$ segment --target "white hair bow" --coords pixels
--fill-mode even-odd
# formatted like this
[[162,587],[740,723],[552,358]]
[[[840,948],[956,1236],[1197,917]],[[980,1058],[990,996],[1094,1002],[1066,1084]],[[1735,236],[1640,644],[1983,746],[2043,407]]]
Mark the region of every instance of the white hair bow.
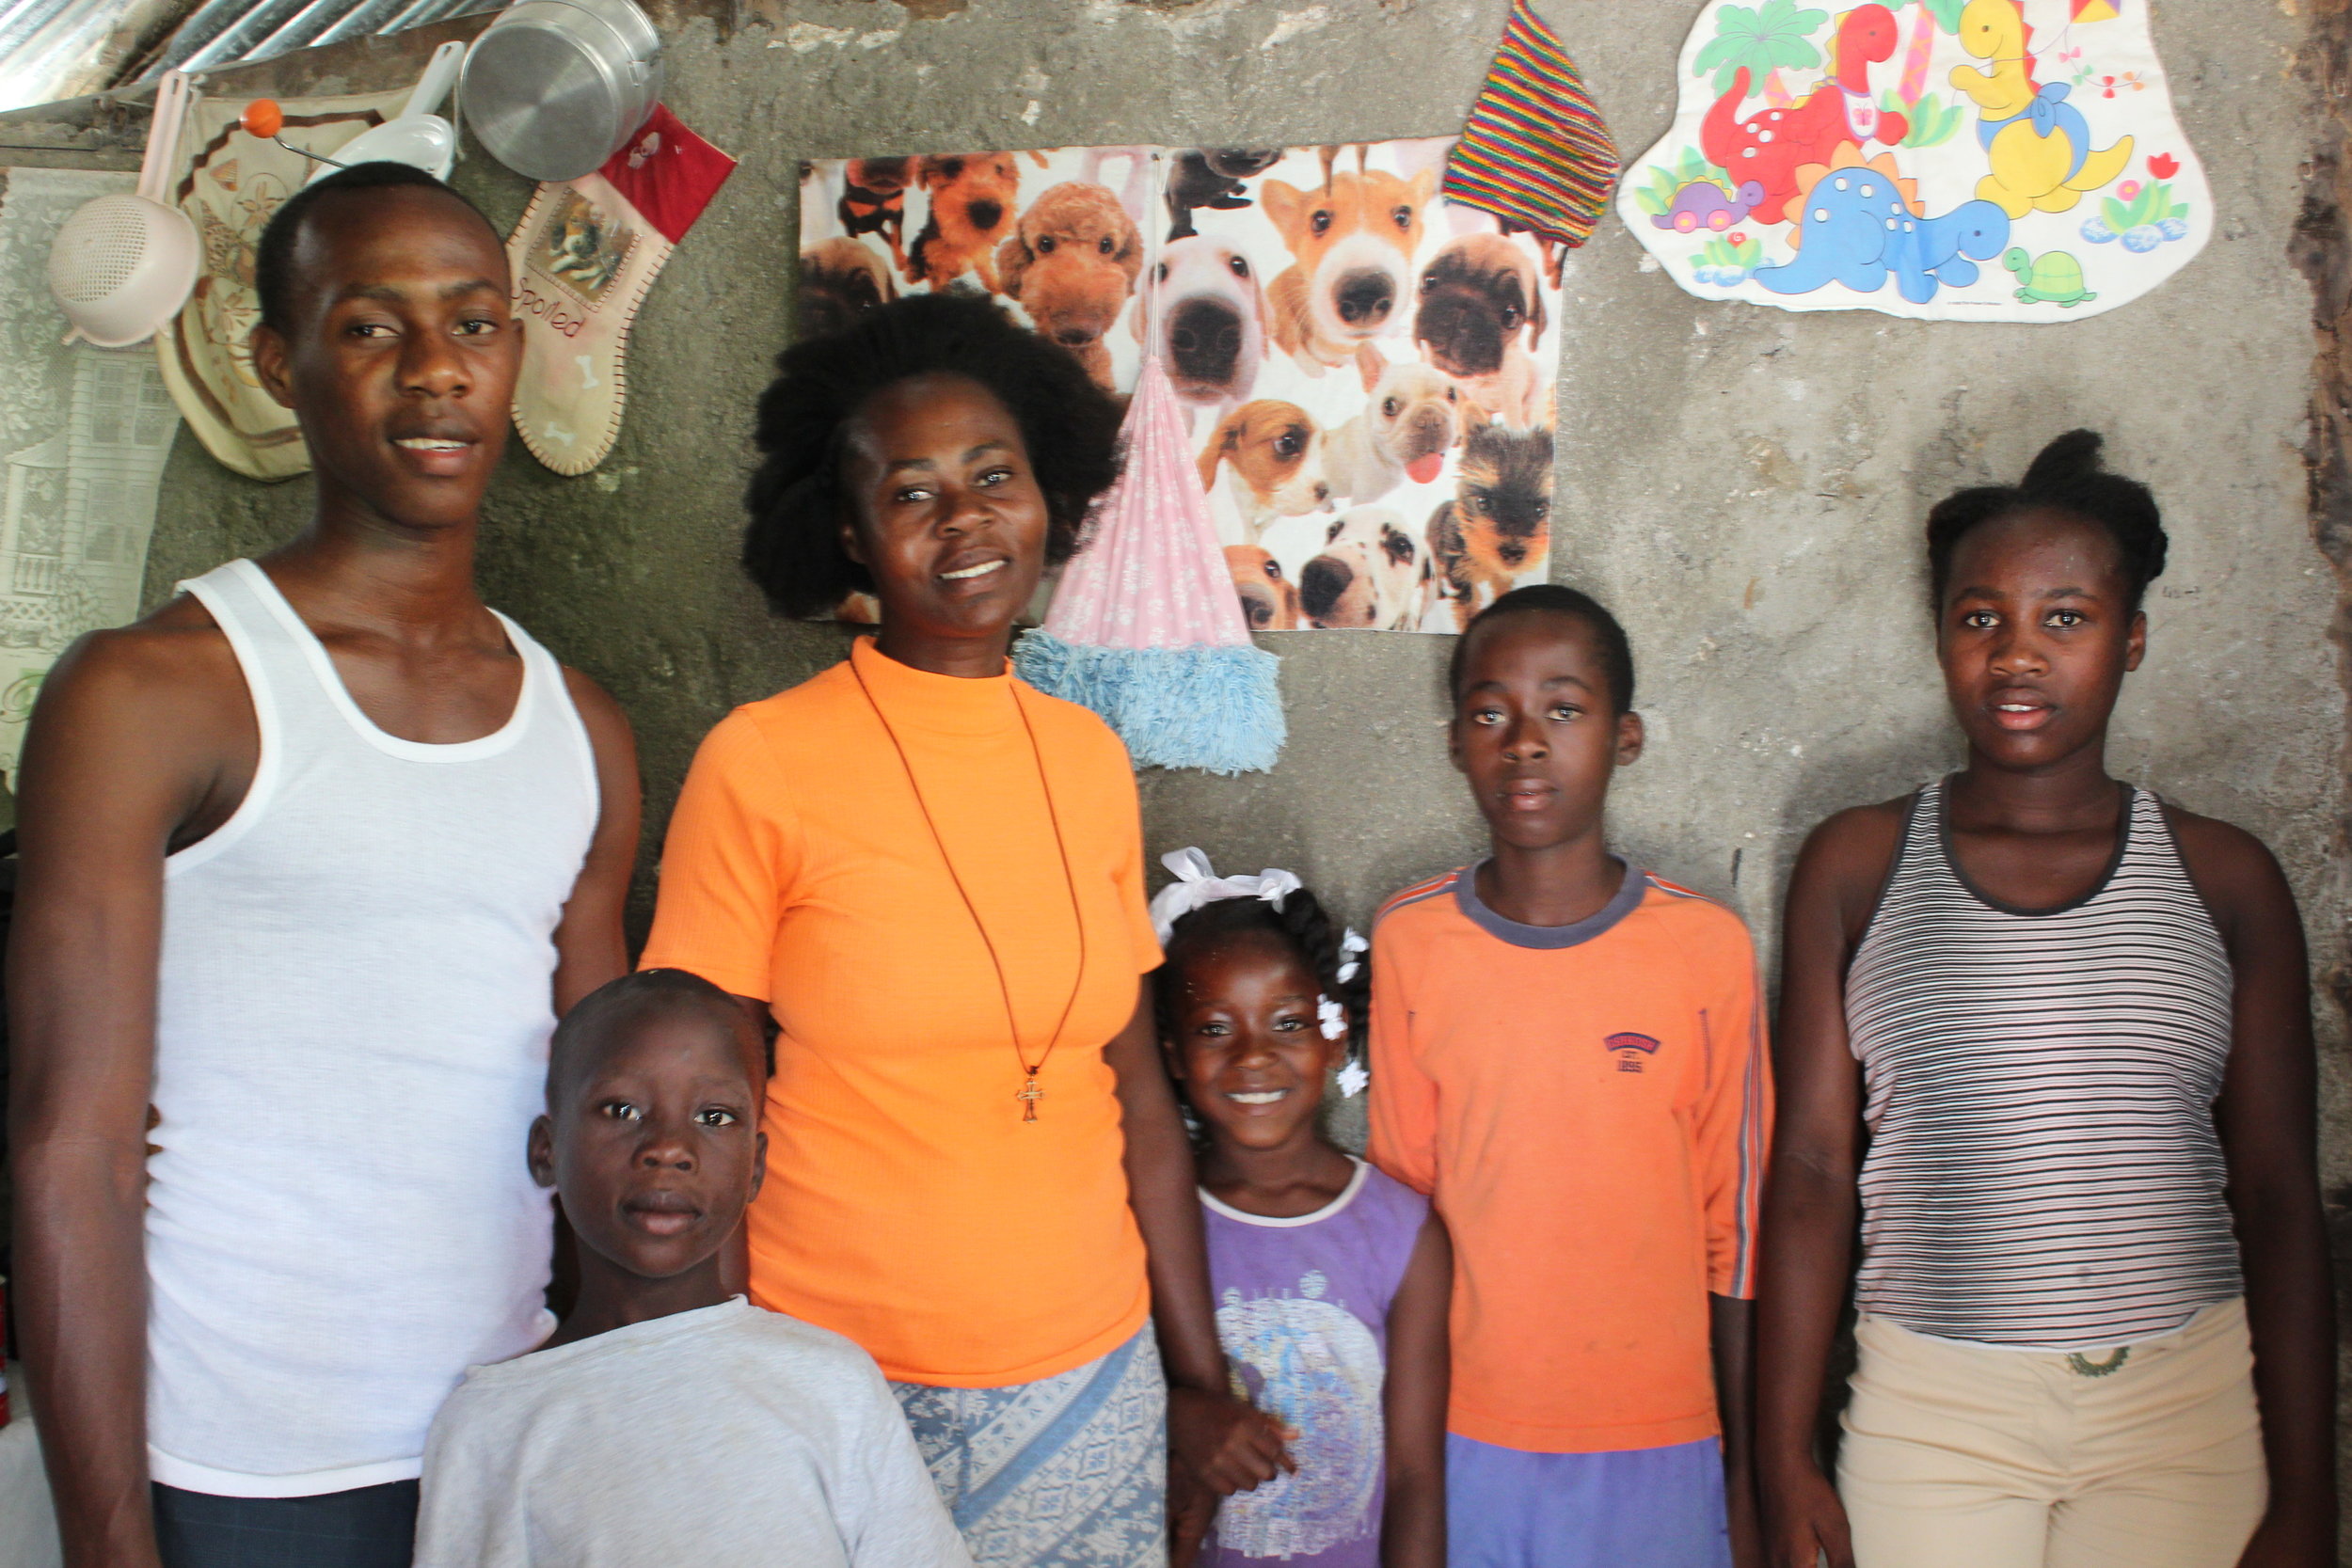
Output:
[[1341,961],[1335,976],[1343,985],[1354,979],[1359,969],[1358,955],[1369,953],[1369,942],[1351,927],[1345,927],[1340,945]]
[[1270,867],[1256,876],[1216,877],[1204,851],[1191,847],[1163,855],[1160,863],[1178,879],[1153,896],[1149,909],[1159,941],[1168,942],[1176,919],[1206,904],[1232,898],[1257,897],[1279,908],[1287,895],[1303,885],[1293,872]]

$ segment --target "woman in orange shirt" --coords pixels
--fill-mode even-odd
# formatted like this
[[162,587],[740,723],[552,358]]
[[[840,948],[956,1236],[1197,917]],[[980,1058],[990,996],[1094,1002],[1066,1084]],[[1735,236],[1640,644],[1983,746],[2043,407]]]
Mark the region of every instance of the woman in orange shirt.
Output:
[[1153,1038],[1145,977],[1161,958],[1145,907],[1137,799],[1123,747],[1092,713],[1030,689],[1007,670],[1011,624],[1116,472],[1117,408],[1069,356],[979,299],[912,296],[787,352],[762,403],[743,564],[780,613],[804,617],[863,591],[880,600],[881,627],[840,665],[724,719],[698,751],[669,830],[647,965],[693,970],[771,1016],[779,1032],[764,1111],[768,1178],[746,1223],[752,1299],[857,1339],[890,1379],[980,1568],[1127,1568],[1164,1561],[1168,1479],[1187,1512],[1284,1464],[1278,1427],[1230,1393],[1208,1296],[1192,1159]]

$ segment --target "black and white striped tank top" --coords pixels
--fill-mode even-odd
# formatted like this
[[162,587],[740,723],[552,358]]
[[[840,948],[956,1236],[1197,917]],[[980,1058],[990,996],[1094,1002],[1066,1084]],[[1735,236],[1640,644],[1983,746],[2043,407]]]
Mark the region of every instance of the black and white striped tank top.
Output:
[[2082,900],[2039,912],[1996,904],[1968,884],[1954,857],[1942,781],[1915,797],[1892,872],[1847,974],[1846,1010],[1851,1048],[1863,1070],[1871,1139],[1860,1179],[1864,1255],[1856,1287],[1859,1308],[1922,1334],[2024,1349],[2073,1351],[2155,1338],[2242,1291],[2238,1253],[2224,1196],[2226,1168],[2212,1114],[2232,1042],[2233,972],[2214,924],[2192,884],[2157,796],[2130,789],[2120,845],[2105,876]]

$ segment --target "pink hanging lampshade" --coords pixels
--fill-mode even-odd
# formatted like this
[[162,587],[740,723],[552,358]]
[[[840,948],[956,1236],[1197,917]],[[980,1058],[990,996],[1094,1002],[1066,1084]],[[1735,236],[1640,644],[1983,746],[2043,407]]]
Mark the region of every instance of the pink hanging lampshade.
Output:
[[1286,736],[1274,657],[1254,646],[1226,568],[1185,436],[1184,417],[1167,372],[1154,356],[1144,362],[1125,418],[1122,475],[1099,504],[1086,541],[1066,567],[1042,628],[1024,635],[1014,653],[1016,670],[1031,686],[1089,707],[1113,725],[1138,764],[1230,773],[1271,768]]

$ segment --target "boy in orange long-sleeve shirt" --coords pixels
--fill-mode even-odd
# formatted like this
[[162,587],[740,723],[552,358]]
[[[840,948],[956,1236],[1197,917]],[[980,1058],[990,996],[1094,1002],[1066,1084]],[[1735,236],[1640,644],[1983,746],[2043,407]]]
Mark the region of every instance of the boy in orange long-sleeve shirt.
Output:
[[1724,1568],[1758,1562],[1747,1477],[1746,1436],[1755,1228],[1771,1093],[1754,957],[1743,924],[1725,908],[1609,856],[1603,836],[1607,786],[1643,747],[1626,635],[1605,609],[1574,590],[1542,586],[1509,593],[1473,621],[1455,650],[1452,752],[1493,835],[1488,860],[1404,890],[1383,907],[1374,939],[1372,1156],[1384,1170],[1433,1196],[1456,1243],[1448,1462],[1450,1560],[1454,1568]]

